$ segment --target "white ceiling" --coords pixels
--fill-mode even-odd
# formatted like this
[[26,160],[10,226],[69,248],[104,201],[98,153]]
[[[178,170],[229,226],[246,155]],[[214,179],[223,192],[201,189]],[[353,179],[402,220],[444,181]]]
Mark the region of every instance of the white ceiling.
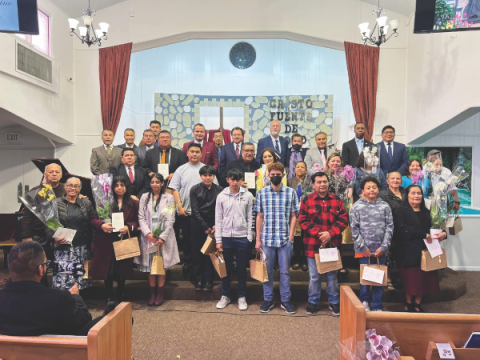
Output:
[[[55,4],[65,12],[66,12],[69,17],[77,18],[83,15],[83,10],[88,7],[88,0],[52,0]],[[97,11],[114,5],[123,2],[127,0],[90,0],[91,8]]]
[[[387,12],[388,17],[388,10],[407,16],[411,15],[415,10],[415,0],[380,0],[380,7],[384,8]],[[359,0],[373,5],[372,10],[377,6],[379,0]]]

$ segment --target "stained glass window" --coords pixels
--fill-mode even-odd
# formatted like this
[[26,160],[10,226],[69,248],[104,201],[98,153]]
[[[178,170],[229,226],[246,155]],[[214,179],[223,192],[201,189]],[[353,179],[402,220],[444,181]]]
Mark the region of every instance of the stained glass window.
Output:
[[253,46],[246,42],[240,42],[235,44],[230,51],[230,60],[233,66],[239,69],[246,69],[252,66],[256,59],[256,52]]

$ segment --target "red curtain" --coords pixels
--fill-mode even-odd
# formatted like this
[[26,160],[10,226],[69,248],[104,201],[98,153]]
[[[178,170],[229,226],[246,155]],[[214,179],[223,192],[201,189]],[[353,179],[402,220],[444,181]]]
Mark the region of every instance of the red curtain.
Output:
[[345,49],[352,103],[356,122],[363,122],[366,126],[365,138],[370,141],[372,140],[374,126],[376,106],[376,99],[378,72],[379,55],[380,49],[376,47],[367,46],[360,44],[345,42]]
[[119,124],[125,97],[129,73],[130,58],[132,47],[132,43],[122,45],[104,48],[99,49],[99,72],[100,84],[101,106],[103,129],[111,129],[115,134]]
[[[231,142],[230,131],[231,130],[223,130],[224,144],[227,144]],[[213,136],[216,131],[221,131],[218,129],[216,130],[208,130],[208,137],[207,142],[209,142],[213,143]]]

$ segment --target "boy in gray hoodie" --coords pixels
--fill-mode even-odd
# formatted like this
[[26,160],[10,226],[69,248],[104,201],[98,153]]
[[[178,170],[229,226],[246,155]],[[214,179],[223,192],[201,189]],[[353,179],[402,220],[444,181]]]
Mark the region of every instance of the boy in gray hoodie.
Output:
[[[389,249],[394,227],[392,214],[390,206],[378,197],[380,186],[380,181],[375,177],[369,176],[362,180],[361,186],[364,197],[359,199],[352,207],[350,213],[350,222],[356,255],[359,259],[360,264],[368,264],[368,258],[373,257],[378,258],[381,265],[386,265],[386,255]],[[368,312],[370,308],[369,302],[371,302],[373,311],[383,311],[383,306],[382,297],[384,290],[382,286],[372,286],[372,295],[370,295],[370,286],[360,285],[360,300]],[[373,264],[377,264],[377,259],[372,260]]]
[[253,218],[252,214],[254,201],[253,195],[248,191],[239,185],[243,182],[243,174],[237,169],[230,169],[227,173],[226,179],[229,184],[217,197],[216,201],[215,220],[215,225],[217,249],[219,252],[223,252],[227,271],[227,276],[222,279],[222,297],[216,306],[219,309],[223,309],[231,302],[230,295],[230,283],[234,254],[237,261],[238,291],[238,304],[239,310],[247,310],[248,306],[245,299],[246,289],[247,273],[246,262],[251,243],[253,239],[252,226]]

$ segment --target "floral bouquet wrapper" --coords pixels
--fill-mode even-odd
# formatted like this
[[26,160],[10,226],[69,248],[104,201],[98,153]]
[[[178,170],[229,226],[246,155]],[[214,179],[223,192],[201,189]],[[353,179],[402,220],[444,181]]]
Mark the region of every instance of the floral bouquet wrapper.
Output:
[[[376,329],[370,329],[366,331],[366,340],[358,341],[355,345],[352,338],[346,340],[342,343],[340,343],[340,351],[342,358],[350,360],[397,360],[400,355],[399,347],[395,347],[396,341],[392,333],[387,336],[378,335]],[[388,330],[389,326],[380,326],[390,334]]]
[[160,226],[153,230],[152,235],[157,239],[159,239],[161,234],[165,228],[165,222],[173,218],[174,218],[176,211],[176,207],[175,203],[171,203],[166,205],[162,210],[160,214]]
[[324,169],[323,165],[316,163],[315,163],[310,170],[310,175],[312,175],[318,172],[323,172],[324,170]]
[[380,172],[380,160],[378,156],[377,157],[378,148],[375,146],[370,147],[365,147],[363,151],[364,157],[364,167],[365,171],[370,173],[370,175],[378,177]]
[[91,178],[91,184],[92,192],[95,202],[96,210],[99,218],[103,220],[111,220],[111,205],[113,200],[112,187],[113,176],[110,174],[102,174],[100,175],[96,175]]
[[354,187],[355,181],[355,171],[352,166],[346,165],[343,169],[339,169],[336,173],[335,181],[335,185],[336,193],[343,201],[348,214],[352,205],[351,199],[348,195],[349,189]]
[[54,193],[50,185],[45,185],[43,188],[30,191],[25,196],[25,198],[19,197],[23,204],[43,223],[51,230],[55,231],[62,226],[59,221],[57,204],[55,200],[56,198]]
[[445,226],[448,213],[447,203],[448,201],[448,187],[446,181],[442,176],[432,178],[433,195],[431,208],[430,212],[432,219],[432,229],[441,229]]

